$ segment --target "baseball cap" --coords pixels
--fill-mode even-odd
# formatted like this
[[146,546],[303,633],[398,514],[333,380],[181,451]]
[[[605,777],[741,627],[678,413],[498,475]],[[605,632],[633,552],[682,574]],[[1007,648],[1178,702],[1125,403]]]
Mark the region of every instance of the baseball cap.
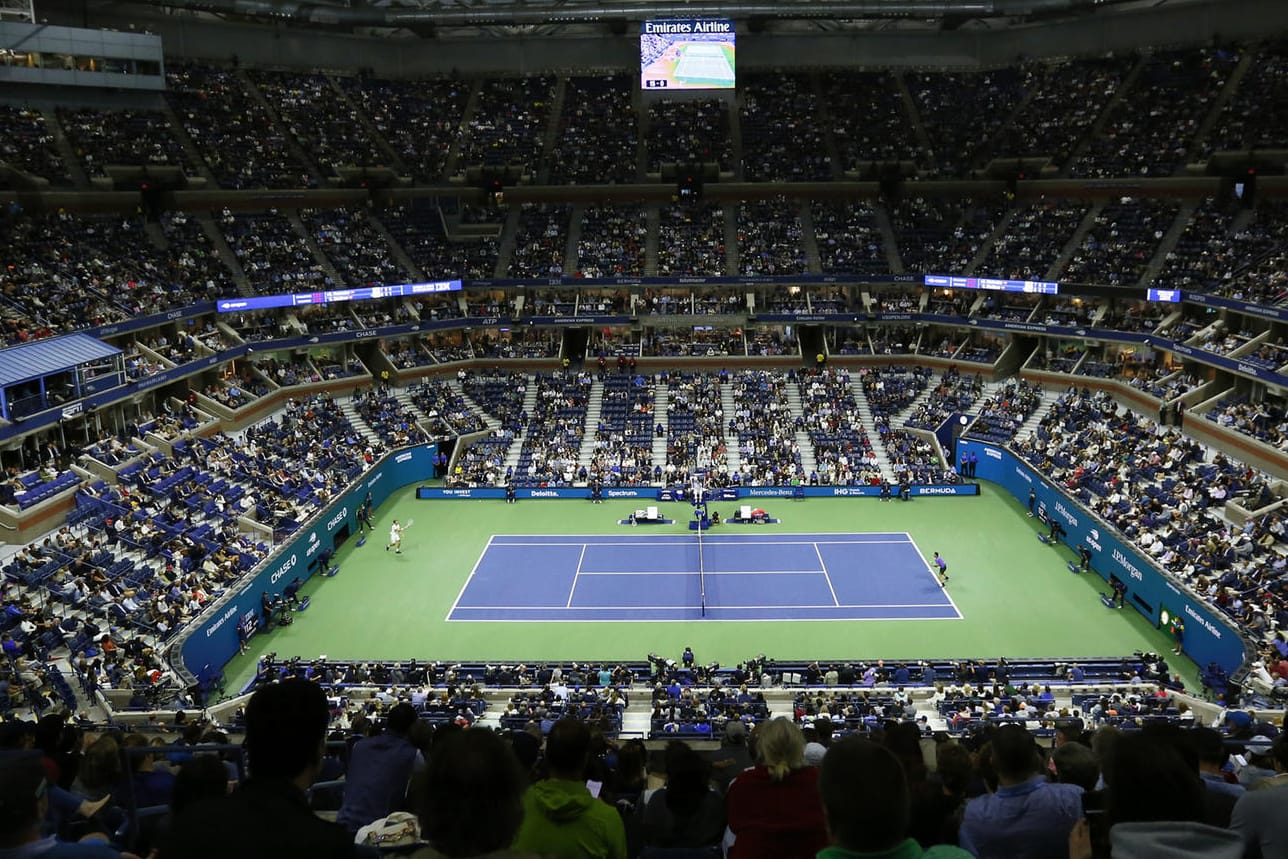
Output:
[[1253,737],[1246,742],[1245,747],[1248,754],[1253,755],[1263,755],[1270,754],[1273,744],[1272,739],[1265,736],[1259,735]]

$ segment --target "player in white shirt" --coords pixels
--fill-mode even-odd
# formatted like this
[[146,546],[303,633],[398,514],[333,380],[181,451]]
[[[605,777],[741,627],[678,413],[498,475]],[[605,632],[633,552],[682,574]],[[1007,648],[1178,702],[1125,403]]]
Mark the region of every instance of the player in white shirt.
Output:
[[391,547],[395,549],[396,553],[401,554],[401,545],[403,526],[395,519],[391,525],[389,543],[386,547],[387,552]]

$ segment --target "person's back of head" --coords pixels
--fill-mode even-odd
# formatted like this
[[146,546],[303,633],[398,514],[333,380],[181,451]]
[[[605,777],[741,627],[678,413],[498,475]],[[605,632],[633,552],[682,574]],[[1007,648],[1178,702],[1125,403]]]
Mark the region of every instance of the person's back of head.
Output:
[[755,755],[758,762],[767,768],[772,781],[782,781],[794,770],[804,767],[805,738],[800,729],[791,721],[783,716],[760,723],[755,730],[753,737]]
[[893,751],[855,734],[832,745],[822,762],[819,786],[829,831],[835,843],[844,849],[861,853],[887,851],[899,844],[907,835],[911,817],[909,790],[905,773]]
[[1001,784],[1016,784],[1032,778],[1037,773],[1038,759],[1038,750],[1034,738],[1023,726],[1016,724],[998,726],[991,735],[991,762]]
[[194,803],[223,796],[227,793],[229,781],[227,769],[219,758],[208,755],[198,755],[184,762],[176,774],[170,800],[170,810],[175,816]]
[[1192,728],[1188,733],[1187,739],[1197,757],[1199,766],[1212,769],[1218,769],[1224,765],[1228,759],[1229,754],[1224,744],[1224,739],[1220,732],[1213,728],[1202,726]]
[[1051,754],[1056,782],[1074,784],[1089,792],[1095,789],[1099,779],[1099,765],[1094,754],[1089,747],[1075,742],[1068,742],[1052,750]]
[[389,712],[386,719],[386,728],[389,733],[403,736],[407,736],[419,718],[416,709],[409,703],[403,702],[394,706]]
[[936,771],[944,789],[954,794],[964,795],[969,785],[974,769],[971,753],[958,742],[946,742],[938,745],[936,749]]
[[40,823],[45,814],[44,800],[46,788],[45,772],[40,753],[33,751],[0,751],[0,849],[15,848],[39,839]]
[[527,782],[510,744],[492,731],[476,729],[454,733],[441,742],[436,742],[423,777],[419,813],[423,836],[437,851],[450,859],[479,856],[507,848],[513,843],[523,819],[522,797]]
[[591,742],[590,730],[585,723],[577,719],[565,718],[558,721],[553,725],[546,739],[545,761],[551,777],[563,779],[580,780],[584,772]]
[[1147,733],[1123,734],[1115,745],[1113,758],[1106,762],[1106,771],[1110,778],[1110,784],[1108,812],[1112,823],[1166,821],[1203,821],[1205,814],[1204,789],[1197,773],[1174,743],[1158,735]]
[[321,687],[304,680],[287,680],[258,689],[252,696],[245,710],[245,745],[251,777],[258,778],[296,778],[320,762],[330,713],[326,695]]
[[682,816],[691,813],[698,808],[703,798],[709,790],[709,768],[706,760],[687,743],[679,740],[671,740],[665,749],[666,783],[665,801],[668,808],[674,813]]

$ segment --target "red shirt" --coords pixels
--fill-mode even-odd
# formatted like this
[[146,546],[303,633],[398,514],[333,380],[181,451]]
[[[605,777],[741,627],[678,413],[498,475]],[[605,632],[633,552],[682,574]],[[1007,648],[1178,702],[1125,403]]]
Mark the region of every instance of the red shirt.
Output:
[[737,839],[728,852],[728,859],[812,859],[829,843],[818,785],[818,769],[811,766],[792,771],[782,782],[772,782],[766,767],[758,766],[738,775],[730,785],[727,796],[728,826]]

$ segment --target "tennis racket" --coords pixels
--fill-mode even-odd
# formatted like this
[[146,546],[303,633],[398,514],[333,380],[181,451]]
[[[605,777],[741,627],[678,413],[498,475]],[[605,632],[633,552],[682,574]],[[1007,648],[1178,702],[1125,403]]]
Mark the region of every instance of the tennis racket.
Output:
[[414,525],[414,519],[409,519],[403,527],[404,532],[405,531]]

